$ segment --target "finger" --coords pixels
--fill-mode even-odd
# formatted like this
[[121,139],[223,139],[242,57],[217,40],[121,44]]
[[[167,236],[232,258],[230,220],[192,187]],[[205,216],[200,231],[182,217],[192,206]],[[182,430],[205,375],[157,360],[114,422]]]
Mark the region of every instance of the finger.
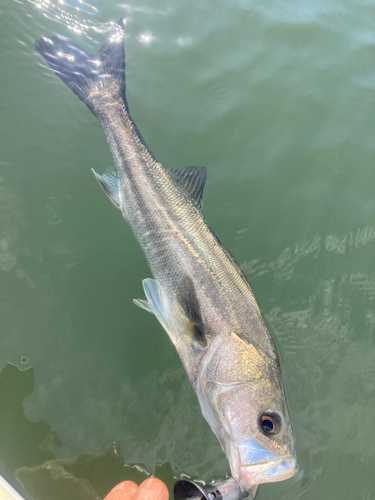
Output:
[[134,482],[130,481],[125,481],[120,483],[113,488],[110,492],[103,500],[134,500],[136,494],[138,489],[138,487]]
[[166,486],[163,482],[156,478],[151,478],[144,481],[139,487],[134,500],[168,500],[169,495],[168,490]]

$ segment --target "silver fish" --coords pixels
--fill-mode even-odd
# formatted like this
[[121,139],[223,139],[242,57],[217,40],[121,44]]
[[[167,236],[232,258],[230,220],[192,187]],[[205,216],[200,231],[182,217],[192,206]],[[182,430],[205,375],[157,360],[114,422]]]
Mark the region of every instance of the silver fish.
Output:
[[65,37],[42,38],[34,44],[45,62],[94,114],[104,130],[116,167],[116,173],[94,174],[105,192],[131,227],[146,256],[154,279],[144,279],[143,286],[147,300],[135,300],[136,304],[154,314],[166,331],[175,346],[198,398],[203,414],[217,437],[229,461],[233,476],[243,488],[249,489],[260,483],[280,481],[293,476],[297,468],[294,447],[294,439],[283,388],[280,366],[276,348],[245,276],[233,257],[218,240],[207,225],[202,214],[202,196],[206,178],[206,169],[201,167],[170,169],[157,162],[147,147],[130,115],[125,93],[125,56],[122,26],[120,22],[116,30],[93,56]]

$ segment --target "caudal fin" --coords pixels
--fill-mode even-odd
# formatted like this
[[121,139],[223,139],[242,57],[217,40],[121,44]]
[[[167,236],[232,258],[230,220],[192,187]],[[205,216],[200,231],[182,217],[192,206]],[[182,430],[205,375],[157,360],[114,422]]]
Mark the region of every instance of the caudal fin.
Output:
[[82,101],[93,111],[94,111],[87,99],[93,88],[100,83],[104,87],[106,82],[111,81],[116,83],[126,106],[125,85],[125,57],[123,24],[121,19],[117,27],[117,31],[108,38],[101,46],[99,50],[96,54],[89,54],[83,50],[74,42],[62,36],[57,35],[50,38],[43,37],[35,42],[35,47],[46,63],[59,77],[77,96]]

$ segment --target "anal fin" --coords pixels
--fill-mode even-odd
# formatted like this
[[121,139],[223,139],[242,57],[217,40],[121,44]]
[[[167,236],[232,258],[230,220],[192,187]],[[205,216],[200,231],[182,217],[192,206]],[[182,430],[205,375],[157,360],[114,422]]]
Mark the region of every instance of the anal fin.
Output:
[[92,167],[92,171],[96,179],[113,204],[119,209],[121,210],[121,205],[120,201],[119,188],[118,181],[116,173],[112,170],[108,170],[105,174],[98,174]]

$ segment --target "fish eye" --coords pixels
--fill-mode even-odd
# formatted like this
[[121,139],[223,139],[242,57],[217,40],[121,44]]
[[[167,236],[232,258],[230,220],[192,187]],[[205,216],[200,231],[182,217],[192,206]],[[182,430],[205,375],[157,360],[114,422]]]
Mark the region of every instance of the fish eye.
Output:
[[280,430],[282,421],[281,416],[279,413],[272,411],[266,411],[260,415],[259,420],[259,427],[262,432],[267,435],[277,434]]

